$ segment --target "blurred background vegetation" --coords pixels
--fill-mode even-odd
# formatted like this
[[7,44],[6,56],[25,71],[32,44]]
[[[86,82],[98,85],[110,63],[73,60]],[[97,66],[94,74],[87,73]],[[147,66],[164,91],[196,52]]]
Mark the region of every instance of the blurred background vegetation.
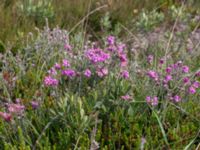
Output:
[[[1,43],[7,44],[8,41],[14,43],[29,32],[34,32],[36,27],[43,28],[45,22],[45,18],[48,18],[49,24],[51,28],[57,25],[68,30],[72,29],[80,20],[86,16],[91,12],[96,9],[92,14],[75,29],[83,29],[91,34],[97,34],[102,32],[101,24],[102,18],[104,21],[104,25],[109,27],[109,29],[113,29],[118,22],[129,28],[131,28],[133,20],[140,14],[145,10],[151,12],[162,12],[167,16],[169,12],[168,10],[173,6],[180,6],[183,1],[179,0],[0,0],[0,39]],[[191,14],[195,14],[199,13],[200,0],[191,0],[189,1],[185,1],[188,10]],[[166,22],[170,23],[171,16],[167,18]],[[110,22],[106,25],[106,19]]]

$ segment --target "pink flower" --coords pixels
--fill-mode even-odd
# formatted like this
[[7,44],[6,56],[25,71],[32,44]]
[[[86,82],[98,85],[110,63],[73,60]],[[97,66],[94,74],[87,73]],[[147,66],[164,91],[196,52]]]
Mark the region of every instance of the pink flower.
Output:
[[71,69],[67,69],[69,70],[64,70],[62,71],[62,75],[64,75],[68,77],[75,77],[76,75],[75,71]]
[[188,88],[190,89],[187,91],[191,94],[195,94],[196,93],[196,89],[192,86]]
[[118,53],[122,53],[124,50],[126,46],[125,44],[121,43],[120,43],[117,45]]
[[172,68],[171,67],[167,67],[166,69],[166,73],[169,74],[172,72]]
[[200,71],[198,71],[195,75],[195,76],[200,77]]
[[166,83],[172,80],[172,76],[170,75],[166,75],[164,81]]
[[58,70],[62,69],[61,68],[61,65],[57,63],[55,63],[54,68]]
[[31,101],[31,105],[33,109],[37,109],[39,106],[39,102],[35,101]]
[[98,48],[92,48],[94,49],[90,49],[86,51],[85,55],[87,58],[88,59],[94,64],[101,62],[105,62],[106,60],[110,59],[110,54],[104,52],[102,49]]
[[159,61],[159,62],[161,65],[164,64],[164,58],[161,58]]
[[65,50],[70,51],[71,51],[72,47],[68,44],[65,44],[64,47]]
[[70,67],[70,64],[68,60],[64,59],[63,58],[62,65],[66,67]]
[[185,84],[186,84],[190,81],[189,77],[187,77],[183,78],[184,85]]
[[187,66],[183,66],[182,69],[183,74],[184,73],[188,73],[189,71],[189,67]]
[[153,55],[149,55],[147,58],[148,63],[151,64],[153,61],[153,57],[154,59]]
[[200,84],[198,81],[196,81],[191,85],[195,88],[199,88]]
[[91,78],[91,71],[88,69],[86,69],[84,73],[85,76],[89,78],[90,76]]
[[146,97],[146,102],[149,103],[151,102],[151,97],[149,96]]
[[121,72],[121,77],[125,78],[123,79],[128,79],[129,77],[129,72],[126,70],[125,70]]
[[44,85],[47,86],[52,86],[53,87],[58,85],[58,80],[54,78],[53,78],[50,76],[46,76],[44,80]]
[[103,77],[107,75],[108,73],[108,69],[106,68],[101,68],[97,70],[97,74],[99,77]]
[[110,35],[110,36],[107,37],[107,41],[108,45],[114,45],[115,41],[115,37]]
[[176,95],[173,97],[173,100],[176,102],[180,102],[181,100],[180,96]]
[[20,115],[24,112],[25,108],[25,106],[20,104],[8,104],[8,110],[11,114],[12,113]]
[[153,106],[157,106],[158,104],[158,97],[155,96],[151,98],[152,97],[148,96],[146,98],[146,102],[151,105]]
[[156,82],[158,80],[158,76],[157,72],[156,72],[152,70],[151,70],[149,71],[148,71],[147,75],[151,78],[155,80]]
[[0,117],[2,117],[5,121],[10,122],[12,118],[12,115],[10,113],[0,112]]
[[48,69],[48,73],[51,75],[57,75],[57,72],[53,66],[49,71]]
[[158,97],[154,96],[156,97],[153,97],[152,101],[151,99],[151,105],[153,106],[157,106],[158,104]]
[[123,96],[120,97],[124,100],[130,100],[131,98],[131,96],[127,94]]

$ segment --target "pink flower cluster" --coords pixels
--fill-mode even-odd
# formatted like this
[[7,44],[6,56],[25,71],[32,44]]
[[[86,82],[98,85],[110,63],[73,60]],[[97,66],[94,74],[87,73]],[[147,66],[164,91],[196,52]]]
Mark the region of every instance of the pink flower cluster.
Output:
[[146,98],[146,102],[152,106],[157,106],[158,104],[158,97],[157,96],[151,97],[152,96],[147,96]]
[[85,54],[85,55],[91,62],[95,64],[100,62],[104,62],[110,58],[110,54],[109,53],[105,53],[102,49],[98,48],[91,48],[93,49],[88,49]]
[[58,85],[59,81],[58,80],[54,78],[49,75],[47,76],[45,76],[44,80],[44,84],[45,86],[49,86],[54,87]]
[[[154,70],[150,70],[147,72],[147,76],[153,81],[154,81],[153,84],[155,84],[159,89],[160,87],[159,91],[165,91],[164,94],[166,94],[161,96],[167,98],[168,98],[174,102],[180,102],[182,99],[184,95],[193,94],[195,94],[197,90],[200,86],[200,83],[194,79],[199,76],[197,74],[196,72],[196,76],[189,74],[190,70],[190,69],[187,65],[183,65],[182,61],[179,61],[173,64],[171,64],[165,67],[163,66],[162,65],[164,62],[164,60],[163,60],[160,65],[161,65],[156,71]],[[155,99],[148,96],[146,99],[146,101],[152,105],[156,104],[157,98],[155,98]],[[148,56],[148,61],[152,62],[153,56]]]
[[[128,79],[129,77],[129,72],[127,67],[128,63],[127,55],[125,51],[125,44],[121,43],[117,43],[114,36],[108,36],[107,41],[106,47],[102,48],[101,48],[96,44],[87,45],[85,46],[86,50],[85,49],[83,56],[82,54],[74,55],[72,49],[72,47],[68,45],[65,45],[65,49],[69,50],[70,48],[70,54],[68,59],[64,58],[61,62],[62,63],[55,63],[53,67],[49,70],[47,75],[44,78],[44,85],[48,87],[56,87],[59,83],[59,79],[62,77],[66,77],[69,79],[71,79],[75,77],[79,77],[81,75],[85,76],[85,78],[89,78],[93,75],[97,75],[98,77],[102,78],[108,75],[111,70],[115,68],[119,69],[118,74],[121,78]],[[77,65],[80,60],[86,63],[86,68],[82,68],[81,64],[77,67]],[[72,65],[74,64],[71,62],[76,62],[76,65]],[[78,69],[71,69],[73,68],[78,68]],[[109,49],[112,47],[112,50]]]

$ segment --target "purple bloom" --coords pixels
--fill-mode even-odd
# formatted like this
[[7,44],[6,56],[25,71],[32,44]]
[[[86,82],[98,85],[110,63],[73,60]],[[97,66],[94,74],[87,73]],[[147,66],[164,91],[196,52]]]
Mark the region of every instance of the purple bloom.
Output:
[[183,66],[182,69],[183,74],[184,73],[188,73],[189,71],[189,67],[187,66]]
[[91,62],[95,64],[100,62],[104,62],[110,58],[110,54],[104,52],[102,49],[98,48],[93,48],[95,49],[90,49],[86,51],[85,55]]
[[25,108],[25,106],[20,104],[8,104],[8,111],[11,113],[20,115],[24,112]]
[[169,74],[172,72],[172,68],[171,67],[167,67],[166,69],[166,73]]
[[164,58],[161,58],[159,61],[159,62],[161,65],[164,64]]
[[153,61],[153,57],[154,59],[153,55],[149,55],[147,58],[148,63],[151,64]]
[[55,63],[54,68],[58,70],[62,69],[61,68],[61,65],[57,63]]
[[39,106],[39,102],[35,101],[33,101],[32,100],[31,105],[33,109],[37,109]]
[[124,50],[126,46],[125,44],[121,43],[120,42],[117,46],[117,49],[119,53],[122,53]]
[[76,76],[76,75],[75,71],[71,69],[66,69],[68,70],[63,70],[62,73],[62,75],[64,75],[68,77],[72,77]]
[[68,44],[65,44],[64,47],[65,50],[70,51],[71,51],[72,47]]
[[154,96],[156,97],[153,97],[152,101],[151,99],[151,105],[153,106],[157,106],[158,104],[158,97]]
[[113,36],[108,36],[107,39],[107,43],[110,45],[114,45],[115,41],[115,37]]
[[187,91],[191,94],[195,94],[196,93],[196,89],[192,86],[188,88],[190,89]]
[[84,72],[84,75],[89,78],[90,76],[91,78],[91,71],[88,69],[87,68]]
[[53,78],[50,76],[46,76],[44,80],[44,85],[47,86],[53,86],[51,87],[56,86],[58,85],[58,80],[54,78]]
[[48,73],[51,75],[57,75],[57,72],[55,68],[53,66],[49,71],[48,69]]
[[184,85],[185,84],[186,84],[190,81],[189,77],[187,77],[183,78]]
[[101,68],[97,70],[97,74],[99,77],[103,77],[107,75],[108,73],[108,69],[106,68]]
[[62,65],[66,67],[70,67],[70,64],[68,60],[64,59],[63,58]]
[[164,81],[166,83],[172,80],[172,76],[170,75],[166,75]]
[[200,77],[200,71],[198,71],[195,75],[195,76]]
[[151,102],[151,97],[149,96],[146,97],[146,102],[149,103]]
[[11,113],[1,112],[0,113],[0,117],[2,117],[5,121],[10,122],[12,118],[12,117]]
[[157,72],[156,72],[152,70],[148,71],[147,75],[151,78],[157,81],[158,80],[158,76]]
[[129,77],[129,72],[126,70],[125,70],[121,72],[121,76],[125,79],[128,79]]
[[198,81],[196,81],[191,85],[195,88],[199,88],[200,84]]
[[180,96],[176,95],[173,97],[173,100],[176,102],[180,102],[181,100]]
[[120,97],[124,100],[130,100],[131,98],[131,96],[127,94],[123,96]]

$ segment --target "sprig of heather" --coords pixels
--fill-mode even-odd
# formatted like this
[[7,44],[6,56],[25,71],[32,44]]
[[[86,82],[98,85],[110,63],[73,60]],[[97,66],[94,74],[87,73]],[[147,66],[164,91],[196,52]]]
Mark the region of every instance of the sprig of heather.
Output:
[[[163,62],[162,58],[161,58],[158,65],[161,67],[158,67],[154,70],[148,70],[146,71],[146,75],[149,79],[149,86],[154,87],[154,94],[157,98],[156,102],[154,104],[154,102],[150,95],[148,95],[146,99],[147,103],[148,103],[153,106],[158,105],[158,102],[165,102],[162,100],[169,100],[176,103],[188,99],[189,96],[195,94],[200,86],[200,84],[198,80],[198,73],[194,74],[190,72],[190,70],[189,66],[185,65],[184,65],[182,61],[178,61],[175,63],[169,64],[166,66],[163,65],[164,62]],[[152,63],[154,58],[151,54],[147,58],[147,63]]]

